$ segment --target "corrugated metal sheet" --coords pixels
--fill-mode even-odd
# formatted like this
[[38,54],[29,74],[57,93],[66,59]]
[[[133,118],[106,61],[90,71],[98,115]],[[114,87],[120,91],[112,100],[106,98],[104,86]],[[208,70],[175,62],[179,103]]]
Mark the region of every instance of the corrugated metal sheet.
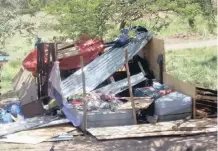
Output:
[[[116,94],[121,92],[127,89],[128,89],[128,80],[126,77],[125,79],[115,82],[103,87],[96,90],[95,90],[96,92],[99,91],[103,93],[109,94],[108,93]],[[143,74],[144,73],[139,73],[139,74],[131,76],[130,78],[131,80],[131,85],[133,86],[145,80],[146,80],[146,79]]]
[[[93,90],[101,83],[105,80],[125,64],[125,49],[129,50],[128,51],[128,58],[130,59],[140,51],[147,43],[152,37],[154,33],[138,33],[136,37],[127,45],[125,47],[112,49],[108,51],[102,55],[98,57],[90,63],[84,67],[85,78],[86,86],[86,91],[89,92]],[[63,81],[62,82],[62,87],[63,95],[65,98],[75,94],[79,94],[82,93],[82,81],[81,70],[79,70],[73,74]]]

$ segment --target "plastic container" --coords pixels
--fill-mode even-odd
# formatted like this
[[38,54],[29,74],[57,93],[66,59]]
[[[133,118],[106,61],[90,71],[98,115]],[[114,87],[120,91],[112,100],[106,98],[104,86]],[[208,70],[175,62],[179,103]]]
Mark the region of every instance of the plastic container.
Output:
[[189,116],[191,116],[192,110],[192,101],[191,97],[178,92],[173,92],[169,94],[159,98],[155,101],[155,114],[158,115],[158,120],[161,121],[176,120],[183,119]]

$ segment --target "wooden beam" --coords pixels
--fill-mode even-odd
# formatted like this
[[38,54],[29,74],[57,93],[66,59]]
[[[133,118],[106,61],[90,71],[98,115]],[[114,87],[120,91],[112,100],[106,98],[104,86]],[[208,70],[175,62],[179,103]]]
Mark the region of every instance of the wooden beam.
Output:
[[85,99],[84,99],[86,95],[86,89],[85,76],[83,68],[84,68],[84,63],[83,56],[80,56],[80,62],[82,73],[82,77],[83,91],[83,121],[84,127],[83,125],[84,129],[83,129],[86,134],[87,124],[87,108]]
[[212,96],[216,96],[218,95],[207,91],[197,90],[196,89],[197,94],[201,95]]
[[133,116],[134,124],[137,124],[136,113],[135,108],[135,104],[133,99],[133,95],[131,83],[130,78],[130,73],[128,63],[128,51],[126,48],[125,53],[126,69],[128,81],[129,93],[130,93],[131,103],[133,112]]
[[202,88],[196,87],[197,90],[211,92],[209,93],[217,94],[217,90],[214,90]]
[[201,95],[197,95],[196,98],[197,99],[201,100],[200,99],[206,100],[210,100],[217,101],[217,97],[215,96],[209,96]]
[[177,124],[178,123],[182,121],[180,120],[176,121],[164,122],[160,122],[156,124],[143,124],[139,125],[121,126],[112,127],[96,128],[92,128],[88,129],[89,132],[99,140],[115,139],[126,138],[148,137],[155,136],[163,136],[184,135],[190,135],[207,133],[212,132],[216,132],[217,130],[217,120],[215,119],[202,119],[198,120],[194,119],[196,120],[189,120],[179,125],[178,130],[174,130],[171,128]]
[[141,62],[138,61],[138,65],[140,69],[144,76],[146,76],[146,74],[141,63]]
[[[193,119],[196,119],[196,98],[192,98],[192,113]],[[196,93],[196,88],[195,90],[195,95]]]
[[210,105],[197,102],[195,103],[201,105],[212,108],[217,108],[217,106],[214,106]]

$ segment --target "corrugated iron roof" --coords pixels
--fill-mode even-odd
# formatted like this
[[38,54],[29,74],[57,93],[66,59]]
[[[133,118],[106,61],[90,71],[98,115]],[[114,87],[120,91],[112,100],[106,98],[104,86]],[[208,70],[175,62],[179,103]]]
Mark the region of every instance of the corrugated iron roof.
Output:
[[[126,78],[121,80],[120,80],[112,83],[96,90],[95,91],[95,92],[99,92],[107,94],[111,93],[112,94],[117,94],[127,89],[128,89],[128,79]],[[144,73],[139,73],[130,77],[131,85],[132,86],[133,86],[145,80],[146,80],[146,79],[143,74]]]
[[[84,67],[85,80],[86,86],[86,91],[89,92],[95,89],[98,85],[104,81],[121,67],[125,64],[125,49],[129,50],[128,51],[128,56],[129,60],[139,52],[147,43],[152,37],[154,33],[138,33],[136,37],[127,45],[121,48],[117,48],[111,49],[100,56]],[[66,98],[72,95],[76,94],[80,94],[83,92],[82,85],[82,74],[81,69],[76,72],[63,81],[62,82],[62,88],[63,96]]]

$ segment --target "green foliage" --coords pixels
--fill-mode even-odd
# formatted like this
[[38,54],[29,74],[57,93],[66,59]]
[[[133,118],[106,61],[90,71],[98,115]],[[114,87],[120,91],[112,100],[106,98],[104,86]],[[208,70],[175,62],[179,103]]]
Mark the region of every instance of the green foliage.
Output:
[[217,47],[213,47],[211,48],[190,49],[179,51],[173,51],[166,53],[166,68],[167,72],[180,79],[181,80],[195,84],[196,86],[208,88],[213,89],[217,89],[217,53],[216,51]]
[[57,31],[59,31],[72,38],[78,38],[84,33],[87,35],[101,38],[110,36],[108,31],[115,30],[119,29],[143,19],[146,26],[150,30],[158,32],[170,24],[169,16],[176,13],[177,16],[183,17],[183,18],[194,31],[196,28],[196,16],[201,15],[205,18],[205,23],[206,21],[211,32],[213,32],[216,25],[215,18],[216,13],[215,8],[210,0],[151,0],[93,0],[69,0],[43,1],[43,6],[41,0],[34,0],[31,5],[36,7],[37,9],[41,8],[48,13],[56,16],[59,23],[54,25],[53,28]]

